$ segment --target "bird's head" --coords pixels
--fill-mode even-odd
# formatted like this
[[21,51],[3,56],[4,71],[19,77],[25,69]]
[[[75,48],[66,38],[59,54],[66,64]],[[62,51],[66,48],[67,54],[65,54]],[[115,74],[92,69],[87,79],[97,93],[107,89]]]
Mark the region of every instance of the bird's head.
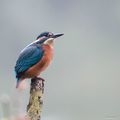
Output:
[[55,35],[51,32],[44,32],[42,33],[36,38],[38,42],[38,43],[43,44],[53,44],[54,39],[59,37],[65,34],[55,34]]

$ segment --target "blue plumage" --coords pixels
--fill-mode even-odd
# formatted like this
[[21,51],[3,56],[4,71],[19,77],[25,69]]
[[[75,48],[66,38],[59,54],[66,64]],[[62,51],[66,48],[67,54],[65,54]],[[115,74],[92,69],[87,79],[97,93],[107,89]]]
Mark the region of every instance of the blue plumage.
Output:
[[21,73],[22,73],[35,64],[39,61],[40,61],[44,53],[44,49],[43,51],[42,46],[39,45],[39,47],[37,44],[33,44],[31,45],[26,47],[21,53],[17,61],[15,66],[16,78],[19,79]]

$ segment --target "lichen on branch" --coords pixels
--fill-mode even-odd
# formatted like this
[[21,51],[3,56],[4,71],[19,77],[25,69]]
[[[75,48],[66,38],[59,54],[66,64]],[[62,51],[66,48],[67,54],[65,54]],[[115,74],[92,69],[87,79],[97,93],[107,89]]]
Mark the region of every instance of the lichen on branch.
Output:
[[33,78],[32,80],[31,78],[31,82],[30,93],[29,104],[27,106],[27,114],[30,120],[40,120],[41,116],[42,108],[43,104],[42,95],[43,97],[44,87],[44,80],[39,78]]

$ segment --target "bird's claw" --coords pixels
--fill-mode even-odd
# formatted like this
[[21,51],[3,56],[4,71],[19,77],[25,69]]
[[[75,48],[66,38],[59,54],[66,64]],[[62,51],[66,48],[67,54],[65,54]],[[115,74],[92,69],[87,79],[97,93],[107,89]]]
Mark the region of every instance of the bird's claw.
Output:
[[40,77],[35,77],[32,79],[35,79],[44,81],[46,80]]

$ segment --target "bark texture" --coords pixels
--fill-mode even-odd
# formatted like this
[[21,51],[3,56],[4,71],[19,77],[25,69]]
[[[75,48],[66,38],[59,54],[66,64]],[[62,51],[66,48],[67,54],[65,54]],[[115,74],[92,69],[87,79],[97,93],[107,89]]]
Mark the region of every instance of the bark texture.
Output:
[[33,78],[35,79],[31,79],[31,83],[30,92],[29,104],[27,106],[27,114],[30,120],[40,120],[41,116],[42,106],[43,106],[43,102],[42,98],[44,90],[44,80],[43,79]]

